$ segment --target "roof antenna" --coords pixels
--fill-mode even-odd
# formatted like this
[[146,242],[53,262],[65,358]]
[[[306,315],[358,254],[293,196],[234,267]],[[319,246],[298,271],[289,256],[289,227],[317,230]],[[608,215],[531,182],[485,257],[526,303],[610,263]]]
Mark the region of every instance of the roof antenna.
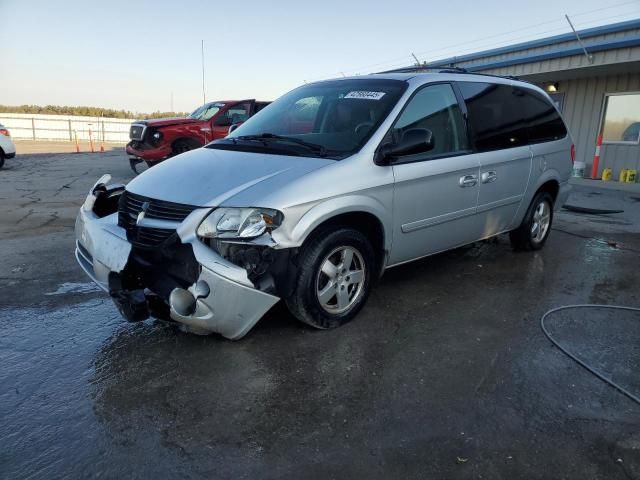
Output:
[[593,55],[589,54],[583,42],[567,14],[565,14],[565,17],[577,39],[577,40],[581,47],[589,64],[593,64]]
[[414,59],[416,63],[415,62],[415,66],[419,66],[417,67],[423,66],[419,60],[414,53],[411,53],[411,55]]
[[202,75],[202,88],[203,100],[203,104],[206,104],[205,87],[205,78],[204,57],[204,40],[201,40],[201,55]]

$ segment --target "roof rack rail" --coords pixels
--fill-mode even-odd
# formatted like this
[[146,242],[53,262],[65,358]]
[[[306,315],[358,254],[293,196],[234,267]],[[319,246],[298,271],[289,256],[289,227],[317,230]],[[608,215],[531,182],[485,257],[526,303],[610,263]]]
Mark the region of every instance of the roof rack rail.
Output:
[[519,77],[511,75],[501,75],[485,73],[475,72],[467,72],[474,75],[477,75],[493,77],[513,80],[524,81],[519,78]]
[[418,73],[422,71],[437,71],[437,73],[455,73],[479,75],[500,78],[523,81],[516,76],[506,75],[500,75],[485,73],[470,71],[464,68],[451,66],[448,67],[444,66],[434,66],[424,65],[417,66],[400,68],[381,72],[377,72],[381,74],[394,73]]
[[459,67],[440,67],[425,65],[416,66],[394,69],[381,72],[376,72],[381,74],[394,73],[417,73],[422,71],[435,70],[439,73],[469,73],[466,69]]

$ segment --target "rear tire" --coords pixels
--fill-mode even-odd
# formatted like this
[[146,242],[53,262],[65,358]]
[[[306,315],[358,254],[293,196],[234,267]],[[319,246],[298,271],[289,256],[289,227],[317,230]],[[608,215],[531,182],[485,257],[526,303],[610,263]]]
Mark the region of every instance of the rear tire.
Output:
[[550,233],[553,220],[553,214],[554,200],[550,193],[544,191],[537,193],[530,205],[520,226],[516,229],[510,232],[510,238],[511,244],[514,250],[521,250],[528,251],[541,249],[544,245]]
[[335,229],[320,231],[305,243],[299,253],[298,271],[292,295],[284,301],[293,315],[301,321],[318,329],[336,328],[352,320],[363,307],[370,292],[373,276],[376,269],[376,260],[373,248],[367,238],[359,231],[345,227],[336,227]]

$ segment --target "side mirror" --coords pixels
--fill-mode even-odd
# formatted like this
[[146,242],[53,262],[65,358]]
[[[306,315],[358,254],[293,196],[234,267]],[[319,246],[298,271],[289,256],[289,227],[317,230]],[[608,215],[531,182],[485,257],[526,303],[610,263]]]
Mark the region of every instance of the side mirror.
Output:
[[228,127],[232,125],[232,122],[230,118],[225,115],[223,115],[215,119],[214,124],[215,126]]
[[392,158],[403,156],[427,152],[433,149],[435,144],[431,130],[419,128],[413,128],[405,131],[397,143],[385,143],[380,149],[378,155],[378,163],[383,164],[389,164]]
[[242,124],[240,123],[234,123],[229,127],[228,134],[232,133],[235,130]]

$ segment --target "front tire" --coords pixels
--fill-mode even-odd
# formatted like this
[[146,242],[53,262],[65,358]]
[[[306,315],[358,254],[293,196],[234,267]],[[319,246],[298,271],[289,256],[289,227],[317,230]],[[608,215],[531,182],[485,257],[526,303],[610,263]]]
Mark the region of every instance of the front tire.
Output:
[[198,143],[192,140],[185,139],[183,140],[177,140],[173,145],[173,154],[174,156],[191,150],[200,147]]
[[285,302],[293,315],[301,321],[319,329],[335,328],[352,320],[363,307],[370,292],[373,275],[376,270],[376,261],[373,248],[367,238],[359,231],[344,227],[339,227],[334,230],[326,230],[319,232],[306,242],[299,254],[298,273],[293,293]]
[[538,250],[543,247],[550,233],[553,217],[554,199],[548,192],[542,192],[538,193],[534,198],[529,207],[521,225],[516,229],[510,232],[510,239],[512,246],[515,250]]

